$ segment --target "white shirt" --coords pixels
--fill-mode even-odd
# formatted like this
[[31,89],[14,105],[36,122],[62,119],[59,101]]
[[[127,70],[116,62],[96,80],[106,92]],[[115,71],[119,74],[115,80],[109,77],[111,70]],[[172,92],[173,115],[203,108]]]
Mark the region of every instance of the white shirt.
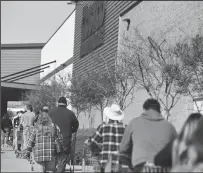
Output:
[[34,120],[35,116],[34,112],[31,112],[29,109],[26,113],[22,114],[20,124],[24,125],[22,126],[24,127],[28,126],[32,126],[32,124]]

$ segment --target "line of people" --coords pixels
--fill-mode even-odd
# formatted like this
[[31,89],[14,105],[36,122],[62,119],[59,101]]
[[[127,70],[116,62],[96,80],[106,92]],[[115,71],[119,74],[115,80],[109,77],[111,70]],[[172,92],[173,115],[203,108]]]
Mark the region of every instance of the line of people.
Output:
[[[26,143],[24,143],[24,152],[23,157],[29,159],[32,151],[34,158],[36,167],[35,168],[37,172],[65,172],[66,165],[70,159],[72,134],[76,132],[79,126],[79,123],[75,115],[71,110],[67,109],[67,102],[65,97],[61,97],[58,101],[58,106],[50,111],[49,111],[48,107],[44,107],[35,117],[30,113],[28,114],[30,122],[24,120],[24,126],[25,130],[24,134],[28,134],[27,131],[28,125],[31,121],[35,124],[29,126],[29,134],[28,139]],[[58,148],[60,145],[60,149]]]
[[191,114],[186,121],[181,131],[177,134],[176,130],[172,124],[166,120],[164,118],[161,114],[161,108],[159,102],[154,99],[147,99],[143,105],[144,112],[139,116],[130,121],[129,125],[126,127],[122,122],[124,115],[119,106],[114,104],[110,107],[105,107],[103,114],[108,120],[100,125],[97,129],[95,134],[89,139],[85,143],[89,145],[95,151],[100,150],[100,155],[99,159],[101,168],[99,172],[120,172],[127,167],[127,171],[134,172],[173,172],[184,171],[186,170],[195,172],[199,170],[203,171],[203,116],[199,113]]

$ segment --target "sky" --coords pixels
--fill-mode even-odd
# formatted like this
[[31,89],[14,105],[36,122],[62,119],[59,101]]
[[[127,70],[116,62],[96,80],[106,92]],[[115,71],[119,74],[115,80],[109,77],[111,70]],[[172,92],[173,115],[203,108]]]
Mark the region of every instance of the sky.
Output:
[[[47,63],[56,60],[56,63],[50,64],[50,68],[43,70],[45,71],[39,75],[42,77],[44,76],[53,70],[73,56],[74,35],[75,13],[74,11],[75,5],[68,5],[67,2],[69,1],[5,1],[1,2],[1,44],[26,43],[47,43],[44,47],[41,52],[41,64]],[[64,73],[71,72],[73,66],[71,65],[62,72]]]
[[65,20],[73,10],[76,7],[73,5],[68,5],[67,2],[69,1],[1,1],[1,44],[29,43],[46,43],[47,41],[52,35],[60,26]]
[[[48,69],[45,69],[43,73],[40,74],[41,78],[43,77],[59,66],[65,62],[73,56],[74,42],[75,19],[75,12],[73,12],[70,16],[64,23],[60,28],[47,43],[43,48],[41,54],[41,64],[46,64],[44,63],[50,62],[56,60],[56,63],[50,64]],[[69,65],[71,66],[65,68],[65,69],[60,72],[60,75],[65,75],[68,73],[72,73],[72,65]]]

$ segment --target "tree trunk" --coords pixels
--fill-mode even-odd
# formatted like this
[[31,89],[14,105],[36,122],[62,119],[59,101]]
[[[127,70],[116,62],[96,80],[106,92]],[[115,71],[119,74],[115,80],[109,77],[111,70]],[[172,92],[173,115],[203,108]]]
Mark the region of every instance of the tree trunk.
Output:
[[165,110],[166,114],[166,119],[169,120],[169,118],[171,115],[169,110]]
[[101,111],[101,124],[103,121],[103,108]]

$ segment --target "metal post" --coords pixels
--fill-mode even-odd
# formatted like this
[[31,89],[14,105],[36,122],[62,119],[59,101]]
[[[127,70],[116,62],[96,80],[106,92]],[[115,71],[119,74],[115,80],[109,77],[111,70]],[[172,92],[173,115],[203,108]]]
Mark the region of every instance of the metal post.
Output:
[[15,82],[14,81],[22,79],[27,77],[32,76],[39,73],[44,72],[44,70],[39,71],[34,73],[28,74],[30,75],[23,76],[19,78],[17,78],[13,80],[9,81],[11,82]]
[[83,157],[82,162],[82,172],[85,173],[85,159]]
[[41,67],[49,64],[57,62],[55,61],[57,60],[50,62],[42,65],[36,66],[32,68],[31,68],[18,72],[5,76],[1,77],[1,79],[3,79],[14,75],[22,73],[28,71],[33,70],[33,69]]
[[13,77],[12,77],[8,79],[3,80],[2,82],[4,82],[12,80],[16,78],[23,77],[25,75],[31,74],[31,73],[40,71],[41,70],[45,69],[50,67],[51,66],[48,66],[44,67],[40,69],[39,69],[26,73]]

